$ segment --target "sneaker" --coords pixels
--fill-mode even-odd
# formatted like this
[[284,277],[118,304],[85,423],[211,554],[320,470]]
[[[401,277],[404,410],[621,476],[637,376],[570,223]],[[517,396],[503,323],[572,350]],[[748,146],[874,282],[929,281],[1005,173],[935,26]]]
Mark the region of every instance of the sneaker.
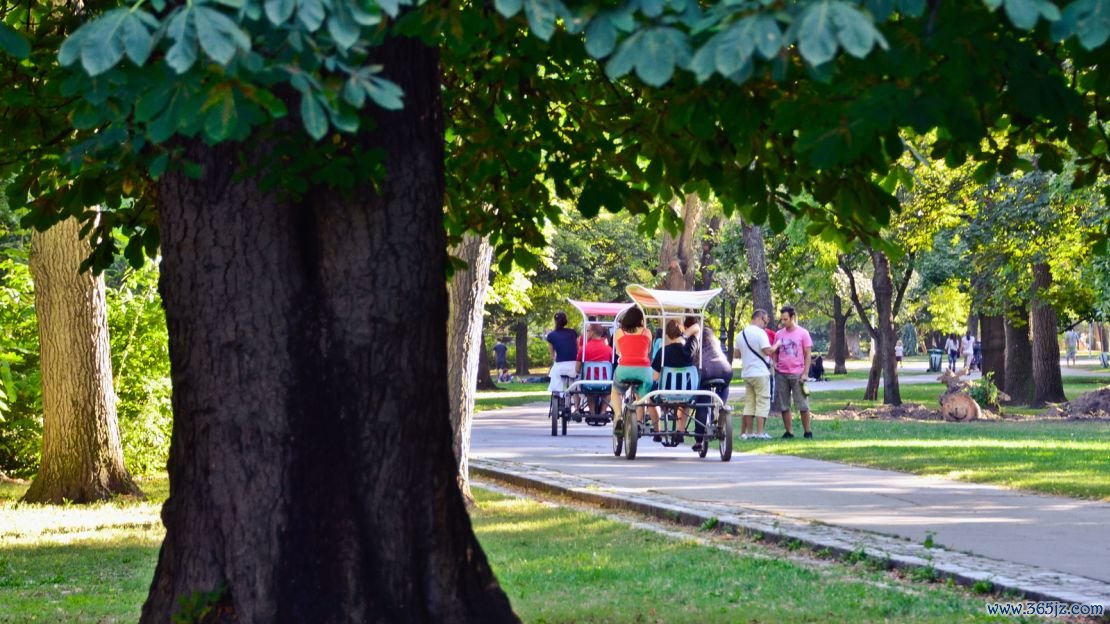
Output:
[[702,443],[700,442],[696,442],[691,448],[693,452],[699,453],[702,449]]
[[814,437],[813,436],[812,432],[805,432],[803,437],[807,439],[811,439]]
[[790,432],[785,432],[781,437],[785,439],[792,439],[796,437]]
[[661,443],[663,438],[659,435],[654,435],[652,439],[654,441],[652,442]]
[[768,433],[764,433],[759,436],[759,439],[766,440],[771,440],[772,438]]
[[740,440],[748,440],[753,437],[748,434],[745,433],[740,435]]

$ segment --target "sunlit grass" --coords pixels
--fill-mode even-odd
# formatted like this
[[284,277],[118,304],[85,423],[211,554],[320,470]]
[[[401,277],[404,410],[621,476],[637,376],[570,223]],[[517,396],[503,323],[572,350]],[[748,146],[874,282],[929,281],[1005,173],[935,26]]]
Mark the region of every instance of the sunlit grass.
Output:
[[476,393],[475,411],[483,411],[508,407],[512,407],[535,403],[547,403],[550,399],[550,394],[547,390],[548,385],[544,383],[504,383],[499,385],[500,389],[491,391],[480,391]]
[[745,554],[736,554],[683,539],[672,539],[589,514],[476,490],[479,507],[472,515],[476,532],[517,613],[527,622],[929,622],[984,621],[984,603],[966,593],[939,585],[910,584],[859,565],[801,563],[733,539],[732,543]]

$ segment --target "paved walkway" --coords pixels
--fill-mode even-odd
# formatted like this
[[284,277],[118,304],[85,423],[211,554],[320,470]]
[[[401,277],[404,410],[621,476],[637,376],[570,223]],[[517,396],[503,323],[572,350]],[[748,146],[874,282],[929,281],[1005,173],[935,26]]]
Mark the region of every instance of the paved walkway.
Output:
[[[711,517],[778,518],[764,525],[789,525],[803,532],[794,536],[811,543],[827,543],[806,537],[818,522],[849,534],[837,536],[833,543],[879,543],[881,551],[906,563],[936,558],[936,567],[969,578],[987,578],[1029,591],[1031,595],[1110,605],[1110,504],[1023,493],[999,488],[787,456],[747,454],[740,445],[731,462],[723,464],[713,453],[701,460],[686,447],[664,448],[642,437],[636,461],[612,456],[609,429],[571,423],[567,436],[551,437],[544,407],[528,406],[481,413],[475,417],[471,452],[474,467],[544,479],[553,486],[563,483],[578,491],[609,492],[616,496],[658,501],[678,509],[700,510]],[[943,549],[920,550],[929,533]]]

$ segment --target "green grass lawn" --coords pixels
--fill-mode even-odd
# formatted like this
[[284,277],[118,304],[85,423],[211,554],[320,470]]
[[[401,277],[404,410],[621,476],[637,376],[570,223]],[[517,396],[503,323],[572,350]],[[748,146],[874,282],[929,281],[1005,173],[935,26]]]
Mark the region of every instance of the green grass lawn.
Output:
[[548,385],[544,383],[505,383],[499,385],[501,389],[492,391],[480,391],[476,393],[475,411],[483,411],[523,405],[531,403],[547,403],[550,399],[550,394],[547,390]]
[[[472,514],[475,530],[518,614],[527,622],[885,621],[936,622],[984,620],[984,599],[944,584],[911,582],[866,566],[813,560],[792,562],[784,553],[730,536],[718,539],[744,551],[738,554],[638,529],[595,515],[474,489],[480,505]],[[163,532],[157,513],[166,495],[165,479],[143,482],[149,501],[120,501],[88,506],[50,507],[15,503],[26,486],[5,485],[0,494],[0,623],[9,624],[32,622],[111,623],[136,621],[148,589]]]

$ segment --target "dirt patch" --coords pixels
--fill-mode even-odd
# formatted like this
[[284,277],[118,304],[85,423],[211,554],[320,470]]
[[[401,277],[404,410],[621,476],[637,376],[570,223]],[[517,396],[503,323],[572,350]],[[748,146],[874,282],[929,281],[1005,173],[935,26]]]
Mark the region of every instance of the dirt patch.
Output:
[[[944,419],[940,411],[915,403],[905,403],[899,406],[885,405],[867,408],[855,406],[850,404],[843,409],[831,412],[827,415],[836,418],[854,420],[868,420],[872,419],[885,420],[906,420],[943,421]],[[1000,416],[988,410],[983,409],[979,418],[983,420],[999,420]]]
[[1070,420],[1110,420],[1110,387],[1085,393],[1064,405],[1050,407],[1043,415],[1047,417],[1066,418]]

